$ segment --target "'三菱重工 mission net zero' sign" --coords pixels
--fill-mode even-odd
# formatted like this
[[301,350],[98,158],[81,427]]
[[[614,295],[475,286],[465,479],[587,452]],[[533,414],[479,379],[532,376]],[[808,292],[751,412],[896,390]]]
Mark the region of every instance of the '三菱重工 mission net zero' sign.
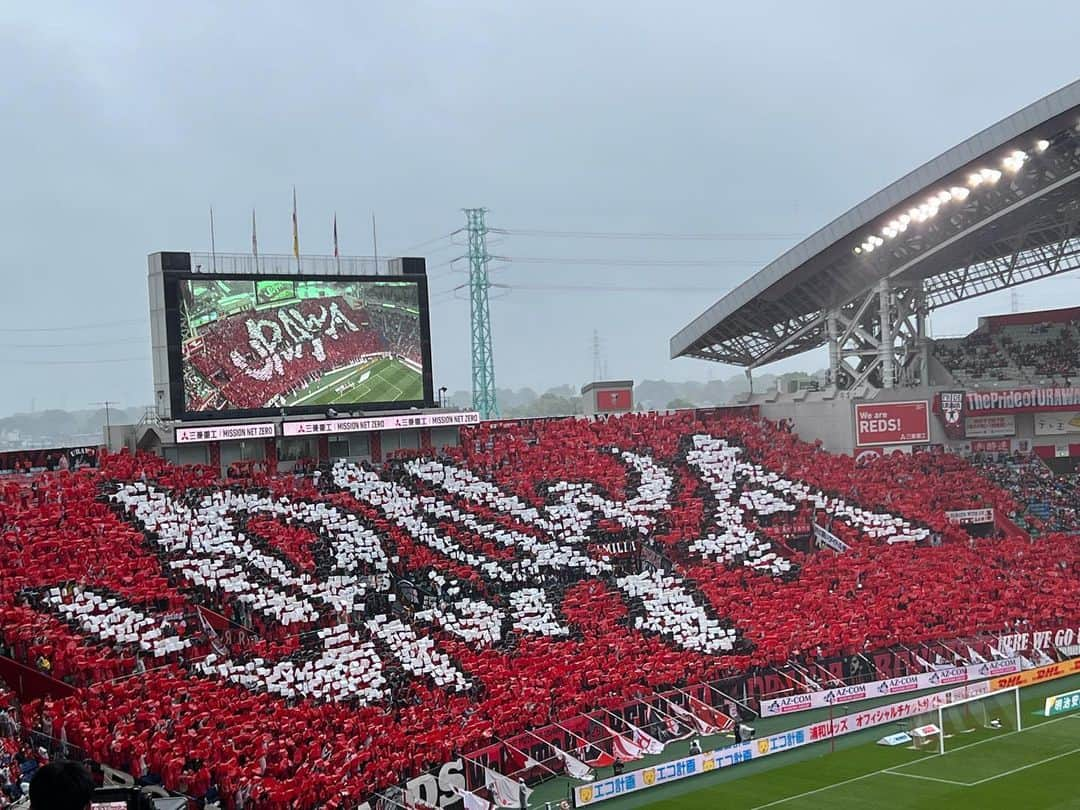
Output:
[[244,440],[276,437],[276,427],[273,422],[266,423],[246,423],[223,425],[212,425],[193,427],[177,427],[175,431],[175,439],[177,443],[188,443],[210,441],[221,441]]
[[480,423],[480,415],[476,412],[461,412],[459,413],[425,413],[392,415],[383,417],[330,419],[291,421],[283,423],[283,435],[287,437],[293,436],[386,430],[467,426]]

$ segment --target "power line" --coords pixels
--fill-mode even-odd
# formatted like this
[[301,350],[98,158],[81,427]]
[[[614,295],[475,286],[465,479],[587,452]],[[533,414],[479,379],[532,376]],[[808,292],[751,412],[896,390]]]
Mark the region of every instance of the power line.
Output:
[[91,360],[31,360],[27,361],[0,359],[0,364],[33,366],[48,365],[93,365],[138,362],[148,362],[151,358],[145,355],[140,357],[114,358],[106,358]]
[[111,328],[116,326],[127,325],[147,325],[147,321],[143,319],[129,319],[70,326],[23,328],[0,328],[0,333],[54,332],[69,331],[77,331],[91,329]]
[[676,233],[654,232],[601,232],[534,229],[490,228],[490,232],[508,235],[590,239],[687,241],[787,241],[801,238],[804,234],[780,233],[731,232],[725,233]]
[[407,256],[413,251],[446,239],[451,239],[455,235],[462,232],[465,228],[459,228],[453,231],[424,241],[411,246],[400,251],[396,251],[397,255]]
[[64,348],[79,348],[89,346],[101,346],[114,345],[145,344],[146,338],[127,338],[114,340],[94,341],[83,341],[72,343],[26,343],[0,344],[0,350],[15,349],[41,349]]
[[[701,293],[718,294],[729,292],[730,288],[702,286],[685,286],[675,285],[653,286],[609,285],[545,284],[509,284],[492,282],[490,288],[511,291],[547,292],[593,292],[616,293],[644,292],[651,293]],[[456,297],[455,293],[467,288],[468,284],[461,284],[454,287],[433,293],[429,303],[442,303]]]
[[615,285],[586,285],[512,284],[492,283],[491,287],[513,290],[529,291],[588,292],[633,292],[678,293],[705,292],[714,294],[726,292],[731,288],[722,288],[702,286],[637,286]]
[[492,256],[491,258],[502,262],[522,264],[553,264],[576,265],[649,267],[703,267],[726,266],[762,266],[767,263],[759,260],[735,259],[688,260],[655,259],[630,259],[531,257]]

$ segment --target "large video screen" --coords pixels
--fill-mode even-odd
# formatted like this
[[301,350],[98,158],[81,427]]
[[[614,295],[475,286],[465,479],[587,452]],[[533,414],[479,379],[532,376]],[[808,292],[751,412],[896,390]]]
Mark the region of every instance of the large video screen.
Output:
[[174,334],[173,353],[178,354],[184,412],[189,416],[263,412],[305,412],[421,405],[431,399],[425,282],[423,278],[349,277],[248,277],[219,275],[175,277]]

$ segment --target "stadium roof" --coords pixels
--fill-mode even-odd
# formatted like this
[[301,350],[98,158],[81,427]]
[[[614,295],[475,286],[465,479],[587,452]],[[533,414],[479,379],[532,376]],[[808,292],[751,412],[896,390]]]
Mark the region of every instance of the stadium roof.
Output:
[[670,339],[671,357],[686,356],[754,367],[815,348],[826,343],[826,314],[831,311],[854,313],[861,299],[887,278],[894,287],[922,287],[926,311],[1025,282],[1075,269],[1080,265],[1080,244],[1077,227],[1080,216],[1080,79],[1009,116],[935,158],[865,200],[776,259],[708,309]]

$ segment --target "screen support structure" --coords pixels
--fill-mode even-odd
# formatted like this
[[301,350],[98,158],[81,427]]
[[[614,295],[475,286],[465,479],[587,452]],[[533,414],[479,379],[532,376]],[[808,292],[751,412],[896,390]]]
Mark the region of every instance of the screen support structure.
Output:
[[490,282],[488,272],[489,255],[487,251],[486,237],[488,231],[485,220],[486,209],[482,208],[464,209],[467,221],[471,325],[472,379],[473,408],[478,411],[483,419],[499,416],[496,394],[489,302]]

